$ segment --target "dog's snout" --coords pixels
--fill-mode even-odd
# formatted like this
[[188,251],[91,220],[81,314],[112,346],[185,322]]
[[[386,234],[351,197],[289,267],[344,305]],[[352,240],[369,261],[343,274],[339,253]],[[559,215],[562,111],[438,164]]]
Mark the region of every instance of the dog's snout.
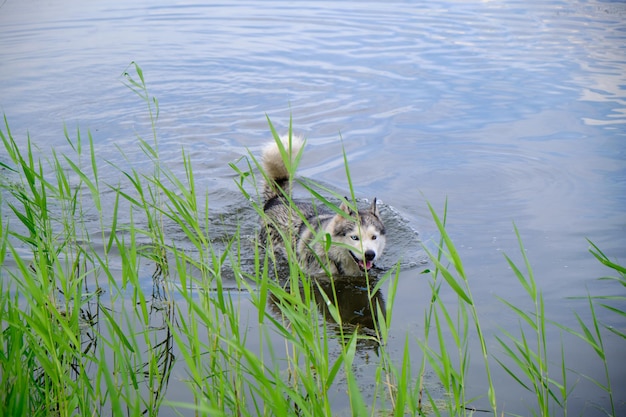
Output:
[[367,261],[372,261],[376,257],[376,253],[372,250],[367,250],[366,252],[365,250],[364,256]]

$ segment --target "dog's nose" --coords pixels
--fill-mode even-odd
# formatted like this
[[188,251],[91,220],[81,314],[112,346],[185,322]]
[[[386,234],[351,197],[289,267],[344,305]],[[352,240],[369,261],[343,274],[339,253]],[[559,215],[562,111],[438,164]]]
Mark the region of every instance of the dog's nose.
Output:
[[367,250],[366,252],[365,250],[364,256],[367,261],[372,261],[376,257],[376,253],[372,250]]

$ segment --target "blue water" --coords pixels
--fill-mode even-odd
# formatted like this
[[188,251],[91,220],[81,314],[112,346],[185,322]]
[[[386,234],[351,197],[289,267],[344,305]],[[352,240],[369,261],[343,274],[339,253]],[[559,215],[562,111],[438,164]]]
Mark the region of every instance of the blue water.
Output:
[[[48,2],[7,0],[0,7],[0,110],[6,114],[15,137],[25,139],[27,132],[41,148],[67,149],[62,126],[91,130],[101,159],[114,158],[121,146],[139,166],[144,162],[135,136],[150,136],[145,104],[122,84],[122,74],[132,60],[141,65],[151,94],[160,101],[159,144],[165,163],[182,173],[181,146],[189,152],[201,186],[206,187],[218,210],[238,202],[229,164],[249,149],[256,153],[269,137],[266,115],[283,131],[293,116],[294,129],[309,139],[300,175],[345,189],[342,143],[349,158],[352,179],[359,198],[378,198],[399,212],[432,249],[436,233],[425,204],[428,199],[439,212],[447,198],[449,232],[461,251],[485,325],[492,329],[517,325],[513,317],[501,317],[502,308],[494,294],[518,302],[520,287],[503,258],[503,251],[520,261],[512,222],[518,227],[547,303],[546,316],[574,326],[572,310],[583,312],[585,304],[565,297],[620,291],[613,285],[595,279],[609,273],[587,253],[589,238],[612,258],[626,264],[626,6],[623,2],[543,1],[315,2],[261,1],[204,4],[139,1]],[[427,289],[418,268],[403,270],[396,307],[395,342],[400,350],[406,331],[420,335],[423,307],[416,305]],[[610,349],[621,393],[626,385],[625,354],[618,347]],[[424,251],[412,239],[403,245],[403,235],[394,238],[404,257],[418,260]],[[593,353],[583,347],[571,353],[579,363]],[[579,411],[586,401],[596,401],[595,394],[577,396]],[[517,411],[517,391],[506,404]]]

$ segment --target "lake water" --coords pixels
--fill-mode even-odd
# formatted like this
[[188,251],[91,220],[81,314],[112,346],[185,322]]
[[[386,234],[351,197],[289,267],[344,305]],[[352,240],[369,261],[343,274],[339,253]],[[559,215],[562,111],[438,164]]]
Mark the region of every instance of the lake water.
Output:
[[[357,197],[381,200],[395,221],[401,218],[384,263],[391,265],[401,256],[403,261],[390,345],[401,353],[406,333],[419,337],[428,288],[422,275],[424,252],[411,230],[418,231],[422,242],[433,249],[437,234],[425,202],[430,201],[439,212],[448,200],[448,230],[463,258],[484,325],[491,331],[517,328],[517,318],[504,312],[495,295],[524,305],[521,289],[502,253],[521,261],[512,222],[518,227],[546,302],[548,318],[574,326],[573,310],[586,317],[586,302],[566,298],[588,293],[625,295],[614,285],[596,279],[608,273],[587,251],[589,238],[614,260],[626,263],[626,4],[622,2],[541,1],[317,2],[262,1],[210,3],[142,1],[61,1],[7,0],[0,5],[0,110],[6,114],[14,136],[25,142],[27,133],[43,149],[68,150],[62,128],[90,130],[101,159],[114,159],[120,146],[138,166],[150,163],[136,145],[136,135],[150,136],[146,106],[122,84],[122,75],[132,60],[142,66],[150,93],[160,100],[159,146],[164,162],[175,172],[183,173],[181,147],[189,151],[200,186],[207,189],[215,212],[226,215],[241,202],[229,164],[250,150],[256,154],[270,137],[266,115],[284,132],[292,115],[294,130],[309,140],[299,175],[347,190],[342,151],[344,145]],[[612,339],[607,349],[621,410],[626,410],[626,355],[620,342]],[[584,380],[571,405],[576,415],[599,413],[590,404],[606,404],[599,391]],[[523,396],[503,371],[495,377],[508,411],[525,413]],[[599,376],[599,364],[584,360],[592,350],[571,340],[569,354],[583,373]],[[168,393],[176,400],[180,388],[173,382]],[[623,330],[626,323],[613,322]]]

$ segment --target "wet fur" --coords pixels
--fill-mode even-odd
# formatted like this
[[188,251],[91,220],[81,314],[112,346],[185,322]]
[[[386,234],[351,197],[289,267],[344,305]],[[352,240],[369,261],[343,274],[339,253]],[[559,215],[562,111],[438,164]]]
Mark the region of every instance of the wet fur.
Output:
[[[385,229],[378,210],[375,199],[369,208],[355,212],[345,202],[340,205],[341,214],[331,211],[321,203],[317,204],[289,201],[291,194],[291,182],[288,169],[285,164],[277,142],[273,141],[264,148],[262,156],[263,167],[267,178],[263,188],[264,208],[265,217],[261,234],[262,241],[286,257],[285,242],[290,242],[298,262],[305,273],[314,275],[325,274],[351,276],[363,275],[374,266],[374,262],[381,257],[385,244]],[[288,163],[293,162],[300,153],[304,145],[302,138],[295,136],[290,139],[282,136],[281,141]],[[325,249],[327,236],[331,237],[332,244],[327,252]]]

